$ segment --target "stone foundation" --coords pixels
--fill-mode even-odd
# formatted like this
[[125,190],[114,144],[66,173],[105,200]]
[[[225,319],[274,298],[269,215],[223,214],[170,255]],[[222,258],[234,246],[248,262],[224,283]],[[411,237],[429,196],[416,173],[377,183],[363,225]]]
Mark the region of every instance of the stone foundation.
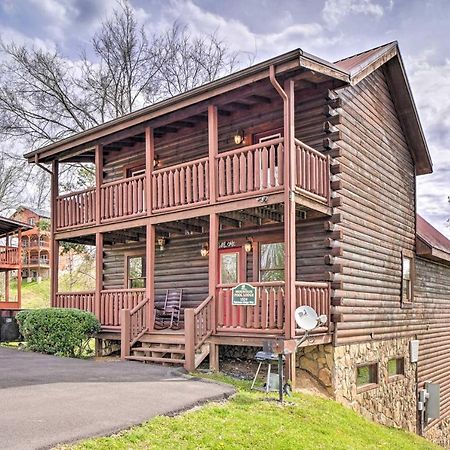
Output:
[[[306,372],[331,396],[333,396],[332,374],[333,366],[333,348],[331,344],[325,345],[315,345],[303,347],[300,347],[297,352],[296,366],[301,370]],[[302,388],[301,384],[296,383],[296,388]]]
[[[333,382],[335,399],[366,417],[384,425],[405,429],[412,432],[416,432],[416,411],[415,364],[410,363],[409,354],[409,339],[397,339],[393,340],[378,341],[334,347],[334,359]],[[378,362],[378,383],[372,386],[362,387],[357,387],[356,381],[357,365]],[[387,360],[398,357],[404,357],[404,376],[388,377]]]
[[424,437],[447,449],[450,449],[450,416],[435,425],[430,427],[426,429],[424,433]]
[[95,346],[95,353],[97,357],[104,357],[112,355],[114,353],[119,352],[120,354],[120,350],[121,346],[120,341],[114,340],[100,339],[96,339]]

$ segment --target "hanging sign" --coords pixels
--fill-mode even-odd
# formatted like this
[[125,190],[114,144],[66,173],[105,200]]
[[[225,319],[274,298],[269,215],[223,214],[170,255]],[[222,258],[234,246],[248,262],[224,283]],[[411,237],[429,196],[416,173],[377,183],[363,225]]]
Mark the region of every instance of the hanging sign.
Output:
[[247,306],[256,306],[256,287],[253,286],[247,283],[241,283],[232,289],[232,305]]

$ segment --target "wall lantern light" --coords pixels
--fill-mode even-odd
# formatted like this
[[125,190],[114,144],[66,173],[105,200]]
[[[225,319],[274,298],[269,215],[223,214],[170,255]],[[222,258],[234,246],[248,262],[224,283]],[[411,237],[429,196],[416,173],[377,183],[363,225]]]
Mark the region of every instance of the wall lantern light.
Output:
[[239,145],[243,143],[244,141],[244,130],[237,130],[234,135],[234,141],[236,145]]
[[159,162],[159,158],[158,155],[154,155],[153,166],[154,170],[155,169],[158,167],[160,160]]
[[202,246],[202,247],[200,252],[202,257],[205,257],[209,255],[209,247],[207,243],[204,243]]
[[164,251],[166,243],[166,239],[164,237],[160,237],[157,239],[157,243],[159,247],[160,251]]
[[246,243],[244,245],[244,249],[246,253],[250,253],[253,249],[253,246],[251,240],[247,239]]

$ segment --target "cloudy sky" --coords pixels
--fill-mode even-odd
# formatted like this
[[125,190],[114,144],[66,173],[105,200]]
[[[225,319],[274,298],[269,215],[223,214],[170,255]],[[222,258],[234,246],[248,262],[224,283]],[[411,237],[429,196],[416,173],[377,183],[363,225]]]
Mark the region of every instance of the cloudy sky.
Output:
[[[130,0],[139,20],[150,30],[158,31],[177,21],[188,24],[192,33],[218,33],[233,49],[256,56],[257,62],[298,47],[331,61],[395,40],[399,43],[434,163],[434,173],[418,178],[418,211],[450,238],[450,229],[445,224],[450,215],[448,199],[450,188],[450,42],[448,38],[450,11],[450,2],[446,0],[292,0],[167,0],[163,1],[143,0]],[[0,0],[0,32],[3,39],[32,43],[49,49],[57,47],[69,58],[76,59],[104,17],[110,13],[115,4],[114,0]]]

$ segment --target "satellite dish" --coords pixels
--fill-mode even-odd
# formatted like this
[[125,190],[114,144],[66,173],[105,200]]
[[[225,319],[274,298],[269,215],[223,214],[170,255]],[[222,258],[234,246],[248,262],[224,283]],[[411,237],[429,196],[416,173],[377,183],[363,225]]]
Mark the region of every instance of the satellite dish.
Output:
[[295,311],[294,317],[298,327],[306,331],[310,331],[314,329],[319,325],[325,323],[322,321],[326,320],[326,316],[319,316],[313,308],[309,306],[299,306]]

